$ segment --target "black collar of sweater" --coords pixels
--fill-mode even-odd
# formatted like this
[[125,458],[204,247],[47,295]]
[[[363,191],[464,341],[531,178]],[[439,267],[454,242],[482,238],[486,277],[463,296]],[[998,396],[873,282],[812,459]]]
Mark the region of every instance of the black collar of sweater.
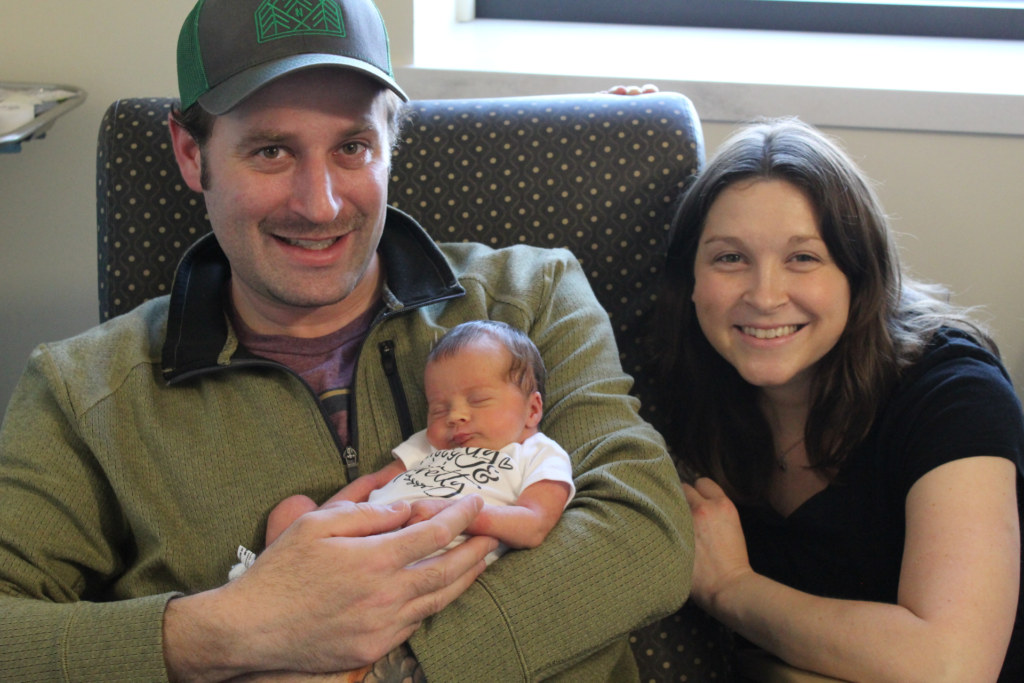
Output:
[[[162,352],[162,370],[165,380],[169,383],[188,374],[217,367],[219,358],[228,340],[229,332],[224,307],[226,290],[231,274],[229,261],[211,232],[197,241],[185,253],[177,269],[171,292],[166,336]],[[388,289],[406,310],[461,295],[465,293],[440,250],[419,224],[412,217],[388,206],[385,226],[378,249],[386,264]]]

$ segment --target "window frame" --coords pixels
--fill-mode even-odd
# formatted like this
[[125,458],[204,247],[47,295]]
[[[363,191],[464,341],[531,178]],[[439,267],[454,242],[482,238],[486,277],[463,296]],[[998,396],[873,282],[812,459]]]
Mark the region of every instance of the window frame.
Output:
[[985,6],[968,6],[909,4],[882,4],[850,1],[776,0],[635,0],[629,3],[618,0],[476,0],[476,18],[624,24],[634,24],[793,31],[1015,40],[1024,40],[1024,8],[1015,2],[1004,8],[988,2]]

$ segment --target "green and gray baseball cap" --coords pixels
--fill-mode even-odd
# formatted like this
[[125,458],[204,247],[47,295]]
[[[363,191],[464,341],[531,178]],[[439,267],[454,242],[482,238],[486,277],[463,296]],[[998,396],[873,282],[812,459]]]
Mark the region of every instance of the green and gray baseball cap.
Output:
[[408,101],[408,97],[394,81],[386,29],[376,5],[370,0],[199,0],[185,21],[179,36],[177,60],[180,98],[183,111],[198,101],[210,114],[219,115],[226,113],[265,85],[292,72],[313,67],[330,66],[356,71],[373,79]]

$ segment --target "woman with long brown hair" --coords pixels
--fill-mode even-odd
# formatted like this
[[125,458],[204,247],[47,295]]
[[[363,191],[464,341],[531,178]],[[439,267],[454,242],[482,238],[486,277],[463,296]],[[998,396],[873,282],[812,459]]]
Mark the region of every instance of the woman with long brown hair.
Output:
[[853,681],[1024,681],[1024,640],[1016,603],[1020,587],[1020,510],[1024,417],[994,343],[964,312],[946,304],[939,289],[914,283],[903,275],[887,219],[866,178],[838,146],[816,130],[795,120],[748,126],[728,141],[686,192],[677,211],[655,334],[664,386],[662,403],[671,410],[666,439],[697,480],[683,487],[694,514],[697,553],[692,597],[706,610],[751,641],[796,666]]

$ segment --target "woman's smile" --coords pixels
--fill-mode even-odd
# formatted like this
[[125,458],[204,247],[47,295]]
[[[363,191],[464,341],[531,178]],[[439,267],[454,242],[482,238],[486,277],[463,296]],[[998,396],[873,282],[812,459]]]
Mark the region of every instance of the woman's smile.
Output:
[[778,327],[772,327],[768,328],[748,326],[736,326],[743,334],[761,339],[773,339],[791,336],[804,327],[804,325],[786,325]]

